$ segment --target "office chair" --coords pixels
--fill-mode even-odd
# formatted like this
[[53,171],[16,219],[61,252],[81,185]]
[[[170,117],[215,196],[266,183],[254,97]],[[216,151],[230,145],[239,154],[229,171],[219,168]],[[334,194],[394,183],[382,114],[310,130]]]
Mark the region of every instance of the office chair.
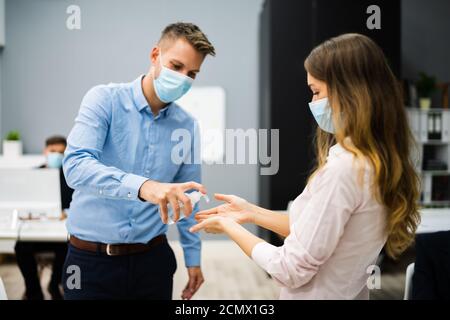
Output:
[[0,300],[8,300],[6,292],[2,279],[0,277]]
[[414,273],[414,271],[415,263],[410,263],[412,264],[409,264],[406,270],[405,285],[404,296],[404,300],[410,300],[412,297],[412,280]]

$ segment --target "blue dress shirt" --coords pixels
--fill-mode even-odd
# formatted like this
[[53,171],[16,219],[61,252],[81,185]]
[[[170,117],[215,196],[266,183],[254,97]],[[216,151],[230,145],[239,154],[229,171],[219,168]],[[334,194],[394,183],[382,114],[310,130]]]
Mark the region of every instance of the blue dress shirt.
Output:
[[[100,85],[89,90],[82,101],[78,116],[68,138],[68,144],[63,162],[63,169],[68,185],[75,190],[71,204],[67,222],[67,229],[70,234],[84,240],[105,243],[145,243],[156,236],[166,233],[168,227],[161,222],[158,206],[142,201],[138,197],[139,188],[148,179],[160,182],[173,183],[192,181],[201,182],[201,165],[195,161],[199,155],[199,134],[197,122],[191,115],[174,103],[171,103],[154,116],[143,94],[142,76],[131,83]],[[181,220],[176,224],[180,233],[180,239],[184,252],[185,263],[187,267],[200,265],[201,242],[198,234],[189,233],[188,229],[195,223],[194,216],[199,206],[195,206],[194,211],[188,219]],[[180,164],[174,163],[171,159],[172,148],[181,141],[172,141],[172,132],[176,129],[187,129],[191,135],[191,149],[182,156],[185,160]]]

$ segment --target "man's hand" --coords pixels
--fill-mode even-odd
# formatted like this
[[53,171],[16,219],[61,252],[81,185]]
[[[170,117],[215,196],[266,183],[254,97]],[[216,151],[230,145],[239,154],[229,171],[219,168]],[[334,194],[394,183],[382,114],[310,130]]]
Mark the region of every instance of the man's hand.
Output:
[[61,221],[66,219],[67,217],[67,215],[64,209],[63,211],[62,209],[61,214],[59,220],[61,220]]
[[194,189],[206,194],[206,189],[200,184],[195,182],[177,183],[164,183],[148,180],[143,183],[139,190],[139,197],[142,199],[151,203],[159,205],[161,218],[164,223],[168,224],[168,204],[169,202],[174,213],[173,222],[178,221],[180,214],[180,207],[179,202],[183,203],[183,210],[186,217],[188,217],[192,212],[193,208],[190,199],[185,194],[186,190]]
[[198,290],[202,284],[203,284],[204,280],[201,269],[200,267],[189,267],[187,268],[189,279],[189,280],[186,286],[181,295],[182,300],[190,300],[192,297]]

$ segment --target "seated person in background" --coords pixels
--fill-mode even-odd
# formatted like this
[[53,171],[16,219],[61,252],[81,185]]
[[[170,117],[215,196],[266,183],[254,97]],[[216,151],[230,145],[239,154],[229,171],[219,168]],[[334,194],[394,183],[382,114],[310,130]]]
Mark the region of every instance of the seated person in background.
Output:
[[450,231],[442,231],[442,232],[419,234],[416,238],[416,258],[412,283],[412,300],[450,300]]
[[[51,242],[30,242],[18,241],[15,247],[15,251],[18,265],[24,278],[26,289],[23,299],[32,300],[43,300],[44,296],[40,284],[40,280],[38,276],[37,265],[35,254],[41,252],[50,252],[55,254],[52,270],[52,274],[48,289],[53,300],[62,299],[62,294],[59,287],[62,276],[62,271],[67,249],[67,243]],[[61,201],[62,215],[63,220],[65,217],[65,209],[69,208],[72,196],[73,189],[69,188],[65,180],[62,170],[62,160],[66,145],[66,139],[61,136],[54,136],[47,139],[44,153],[47,162],[38,168],[59,168],[60,172]]]

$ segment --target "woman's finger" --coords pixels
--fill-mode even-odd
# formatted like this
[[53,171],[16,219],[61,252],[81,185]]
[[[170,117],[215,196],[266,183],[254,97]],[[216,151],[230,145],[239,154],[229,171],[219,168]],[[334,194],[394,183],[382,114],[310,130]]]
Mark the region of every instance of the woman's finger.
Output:
[[192,233],[193,233],[197,232],[201,230],[205,227],[207,226],[208,220],[209,219],[206,219],[200,223],[197,224],[193,226],[188,230]]
[[231,202],[233,197],[232,195],[227,195],[223,194],[215,193],[215,199],[222,201],[229,202]]
[[213,214],[218,213],[218,210],[219,206],[216,207],[200,211],[195,215],[202,215]]
[[218,214],[209,214],[205,215],[196,215],[195,218],[197,221],[200,220],[204,220],[215,216]]

